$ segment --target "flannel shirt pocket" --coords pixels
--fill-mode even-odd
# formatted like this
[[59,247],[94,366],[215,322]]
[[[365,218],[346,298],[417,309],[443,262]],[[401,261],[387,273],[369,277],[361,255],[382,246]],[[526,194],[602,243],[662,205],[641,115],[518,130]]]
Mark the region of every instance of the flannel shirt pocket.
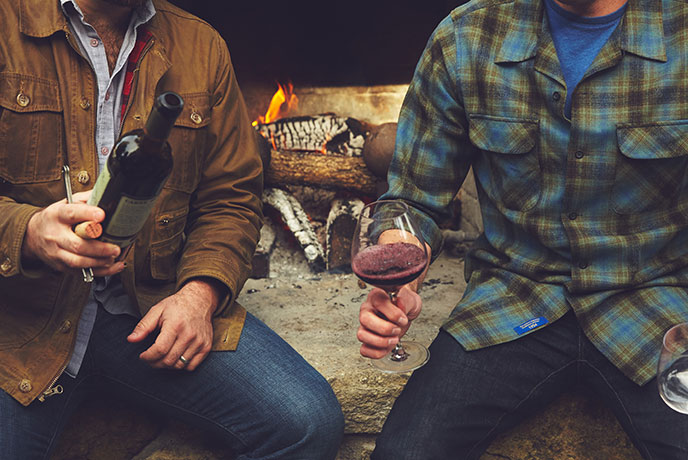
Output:
[[539,200],[542,188],[542,177],[537,145],[538,127],[538,120],[518,119],[480,115],[469,115],[469,138],[472,144],[480,149],[482,153],[475,166],[477,176],[486,192],[497,206],[502,206],[510,210],[527,211],[535,207]]
[[652,211],[665,211],[688,204],[686,190],[687,180],[686,169],[688,165],[688,120],[680,120],[636,125],[618,125],[616,130],[619,153],[616,162],[614,184],[612,190],[612,206],[615,212],[621,214],[631,214]]

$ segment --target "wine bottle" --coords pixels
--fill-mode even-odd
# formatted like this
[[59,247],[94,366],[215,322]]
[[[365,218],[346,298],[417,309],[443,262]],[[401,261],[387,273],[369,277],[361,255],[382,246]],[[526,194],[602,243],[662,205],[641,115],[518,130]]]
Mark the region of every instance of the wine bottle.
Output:
[[165,92],[157,97],[144,128],[130,131],[123,134],[115,144],[104,168],[99,175],[88,203],[102,208],[105,212],[105,218],[102,224],[103,233],[98,239],[105,242],[116,244],[122,249],[118,260],[125,258],[138,233],[144,225],[173,167],[173,160],[170,146],[167,140],[173,126],[183,107],[183,99],[174,92]]

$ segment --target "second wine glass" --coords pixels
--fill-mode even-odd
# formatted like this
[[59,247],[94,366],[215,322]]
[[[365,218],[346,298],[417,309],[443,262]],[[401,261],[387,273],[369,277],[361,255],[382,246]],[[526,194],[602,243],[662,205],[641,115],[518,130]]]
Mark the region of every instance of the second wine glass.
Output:
[[[352,242],[352,270],[363,282],[387,291],[392,303],[396,304],[398,291],[403,286],[418,278],[424,271],[428,264],[428,256],[425,243],[412,214],[409,208],[404,202],[396,200],[379,200],[366,205],[361,211]],[[373,364],[380,369],[389,372],[407,372],[418,368],[425,364],[429,358],[429,352],[426,347],[418,343],[404,341],[403,346],[400,341],[393,351],[385,357],[374,361]]]
[[668,406],[680,413],[688,414],[688,323],[682,323],[674,326],[667,331],[664,336],[658,364],[658,374],[657,378],[660,396]]

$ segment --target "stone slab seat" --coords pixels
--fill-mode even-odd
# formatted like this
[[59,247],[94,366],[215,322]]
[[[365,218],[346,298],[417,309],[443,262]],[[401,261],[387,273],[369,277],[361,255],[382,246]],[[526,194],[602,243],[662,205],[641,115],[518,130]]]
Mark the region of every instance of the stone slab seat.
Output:
[[[319,274],[291,278],[283,277],[249,281],[239,299],[246,308],[273,328],[327,378],[341,402],[346,419],[346,435],[337,460],[360,460],[368,458],[376,436],[394,400],[409,376],[382,373],[371,367],[369,361],[359,356],[356,336],[358,307],[367,293],[350,274]],[[212,460],[229,458],[227,452],[213,440],[192,428],[147,414],[121,402],[103,399],[86,403],[69,423],[53,457],[54,460],[114,460],[125,459],[144,460],[203,459]],[[581,394],[567,394],[530,420],[495,440],[481,460],[504,459],[537,460],[640,460],[639,455],[611,413],[592,398]],[[461,259],[442,254],[431,268],[423,288],[424,311],[409,333],[410,338],[429,344],[437,333],[437,327],[447,315],[465,287],[464,282],[451,274],[462,273],[463,265]]]

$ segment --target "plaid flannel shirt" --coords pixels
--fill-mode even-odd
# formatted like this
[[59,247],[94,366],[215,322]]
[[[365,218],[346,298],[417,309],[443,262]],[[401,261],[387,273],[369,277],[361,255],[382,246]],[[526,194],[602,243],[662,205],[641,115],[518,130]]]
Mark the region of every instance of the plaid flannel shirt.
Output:
[[475,0],[454,10],[435,30],[419,62],[400,115],[396,150],[389,172],[387,198],[400,198],[412,205],[421,217],[423,231],[436,256],[441,247],[441,233],[435,222],[448,217],[449,205],[472,165],[479,195],[485,230],[468,255],[466,265],[467,290],[443,327],[469,350],[509,341],[556,320],[572,308],[589,340],[635,383],[644,384],[654,376],[663,333],[672,325],[688,320],[688,53],[688,3],[669,0],[630,0],[624,17],[573,93],[571,120],[564,117],[566,87],[541,0]]

